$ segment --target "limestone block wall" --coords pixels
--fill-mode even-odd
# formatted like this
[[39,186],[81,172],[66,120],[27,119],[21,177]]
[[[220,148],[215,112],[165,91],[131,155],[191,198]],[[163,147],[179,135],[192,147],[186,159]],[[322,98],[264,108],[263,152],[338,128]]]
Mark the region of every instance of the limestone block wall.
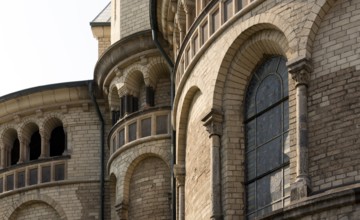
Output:
[[202,118],[202,107],[206,101],[199,91],[194,96],[190,106],[188,122],[186,133],[186,145],[184,150],[185,154],[185,170],[186,174],[185,181],[185,219],[206,219],[210,218],[210,192],[211,188],[210,181],[210,145],[208,135],[204,126],[200,122]]
[[[1,219],[21,219],[25,216],[29,219],[99,219],[100,199],[100,123],[94,107],[88,94],[87,82],[77,82],[62,86],[58,85],[47,87],[42,90],[28,93],[24,96],[19,95],[16,99],[17,108],[5,108],[14,103],[11,99],[3,101],[1,105],[5,106],[2,110],[17,109],[0,116],[2,122],[0,126],[1,138],[1,144],[4,140],[4,133],[10,129],[21,138],[25,127],[30,123],[40,130],[40,134],[44,139],[44,135],[51,133],[51,123],[60,124],[64,127],[66,148],[62,155],[52,158],[48,156],[30,161],[26,161],[18,165],[9,166],[0,171],[4,178],[1,186],[6,186],[0,195],[0,207]],[[53,164],[50,173],[49,181],[43,181],[42,176],[42,167]],[[64,164],[64,173],[60,179],[55,178],[55,164],[59,163]],[[14,175],[15,188],[11,190],[7,189],[6,175]],[[36,183],[30,183],[30,171],[33,167],[37,169],[38,174]],[[24,186],[18,185],[18,172],[25,172]],[[105,156],[109,154],[105,148]],[[101,111],[105,112],[104,108],[100,107]],[[98,100],[101,106],[102,101]],[[104,113],[104,118],[108,117]],[[17,115],[16,119],[12,115]],[[33,214],[28,215],[29,211]]]
[[314,71],[311,75],[311,79],[309,89],[309,147],[310,153],[309,158],[311,178],[314,191],[324,190],[335,187],[360,181],[360,152],[359,148],[360,140],[359,136],[360,128],[360,55],[360,3],[340,0],[333,5],[319,25],[319,29],[315,38],[313,52]]
[[27,205],[24,205],[24,207],[20,207],[18,208],[19,210],[13,214],[10,218],[10,220],[16,220],[37,219],[50,219],[59,220],[60,218],[59,214],[50,206],[45,203],[39,202],[35,202]]
[[[170,204],[171,206],[171,200],[169,196],[171,192],[170,183],[170,138],[165,136],[161,138],[153,138],[149,139],[145,142],[135,143],[134,142],[123,146],[114,153],[110,158],[108,165],[109,172],[112,180],[111,184],[115,185],[115,196],[111,202],[112,217],[116,213],[117,218],[121,216],[128,219],[156,218],[157,219],[169,219],[171,215]],[[120,208],[115,210],[115,206]]]
[[[192,37],[185,38],[183,54],[180,54],[176,63],[177,69],[174,121],[177,132],[177,155],[181,154],[183,146],[189,147],[188,142],[183,143],[183,138],[191,139],[198,138],[198,132],[187,135],[187,129],[196,129],[202,126],[201,120],[189,120],[197,115],[189,112],[190,104],[196,90],[201,92],[202,105],[197,108],[198,115],[204,115],[214,108],[222,112],[224,117],[221,141],[222,201],[224,219],[235,219],[242,218],[245,210],[244,197],[245,193],[244,158],[245,143],[243,122],[244,100],[248,83],[259,62],[271,55],[279,55],[285,57],[290,63],[308,56],[315,67],[309,81],[308,106],[309,126],[309,176],[313,185],[313,193],[333,187],[358,182],[359,159],[358,138],[359,96],[358,92],[359,84],[358,75],[359,65],[358,44],[359,28],[358,3],[353,1],[342,1],[254,1],[249,12],[245,10],[228,23],[224,23],[194,55],[188,55],[189,63],[183,62],[181,55],[186,60],[187,46],[191,47],[199,32],[195,31]],[[289,74],[290,166],[291,183],[295,182],[297,173],[296,130],[296,83]],[[206,203],[207,201],[204,197],[188,192],[185,195],[185,202]],[[209,152],[201,154],[201,158],[209,157]],[[198,216],[190,219],[206,219]],[[186,169],[186,180],[190,173]],[[185,164],[191,161],[185,158]],[[333,160],[333,165],[327,165]]]
[[[46,186],[35,189],[23,191],[22,193],[15,193],[9,196],[1,197],[0,213],[2,213],[0,219],[4,220],[21,218],[26,216],[26,219],[34,220],[40,217],[57,216],[53,219],[59,219],[63,220],[68,219],[89,219],[94,220],[99,219],[99,184],[96,182],[85,182],[81,183],[52,185],[47,187]],[[39,212],[34,212],[33,208],[38,211]],[[28,215],[31,211],[31,215],[27,216]]]
[[118,16],[120,27],[120,38],[118,39],[121,39],[134,33],[150,29],[149,10],[149,1],[137,0],[120,0],[120,15]]
[[130,179],[129,208],[129,219],[171,219],[169,202],[171,189],[170,188],[170,170],[166,163],[157,157],[150,157],[143,160],[136,166]]

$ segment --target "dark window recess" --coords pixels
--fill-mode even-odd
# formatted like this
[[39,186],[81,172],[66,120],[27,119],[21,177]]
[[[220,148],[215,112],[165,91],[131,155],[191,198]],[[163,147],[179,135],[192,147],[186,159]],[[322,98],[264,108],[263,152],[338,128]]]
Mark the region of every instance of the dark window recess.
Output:
[[39,157],[41,153],[41,139],[39,131],[37,131],[32,135],[31,140],[29,145],[30,151],[30,161],[33,160],[37,160]]
[[42,183],[49,182],[51,181],[51,167],[49,166],[45,166],[41,168],[42,175],[41,180]]
[[147,87],[146,88],[146,103],[150,106],[154,106],[155,104],[155,92],[153,88],[149,86]]
[[18,172],[17,175],[17,188],[20,188],[25,187],[25,171],[21,171],[23,172]]
[[116,138],[117,137],[113,138],[112,143],[113,148],[113,152],[115,152],[117,148],[116,142]]
[[161,116],[157,116],[156,119],[157,123],[156,134],[167,134],[168,132],[168,117],[167,115],[163,115]]
[[59,164],[55,165],[55,174],[54,178],[56,182],[57,181],[64,180],[65,178],[65,165],[63,164]]
[[4,192],[3,191],[3,178],[0,178],[0,193]]
[[120,116],[120,111],[112,111],[112,125],[115,125],[118,120],[119,120]]
[[139,110],[139,103],[138,98],[131,95],[126,95],[124,98],[124,103],[125,101],[124,105],[125,113],[129,113],[128,114],[135,112]]
[[126,95],[125,98],[125,113],[129,113],[128,114],[133,112],[133,106],[132,101],[133,101],[132,97],[134,96]]
[[59,156],[60,156],[64,153],[65,149],[65,135],[63,126],[58,126],[60,127],[57,127],[52,131],[50,141],[50,157]]
[[6,189],[7,191],[15,189],[14,188],[14,175],[9,175],[7,176],[6,177]]
[[38,169],[36,168],[32,169],[30,169],[29,174],[30,175],[29,178],[29,185],[34,185],[38,183]]
[[143,119],[141,122],[141,135],[142,137],[146,137],[151,135],[151,118],[146,118],[148,119]]
[[119,147],[123,146],[125,143],[124,129],[122,129],[119,133]]
[[129,125],[129,138],[128,136],[129,142],[136,140],[137,132],[137,128],[136,130],[137,125],[136,121],[135,123]]
[[13,146],[11,150],[11,165],[16,165],[19,160],[20,148],[20,144],[18,139],[15,139],[14,144],[13,142]]
[[126,110],[125,105],[126,97],[124,96],[123,95],[120,99],[120,118],[124,117],[125,113],[125,108]]
[[132,105],[133,107],[132,108],[132,112],[135,112],[139,110],[139,101],[137,97],[133,97]]

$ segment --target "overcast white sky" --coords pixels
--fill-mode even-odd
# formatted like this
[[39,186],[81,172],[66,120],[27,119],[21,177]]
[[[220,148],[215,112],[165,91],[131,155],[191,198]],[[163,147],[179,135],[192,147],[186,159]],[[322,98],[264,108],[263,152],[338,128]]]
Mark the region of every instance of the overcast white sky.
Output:
[[94,67],[97,60],[97,42],[92,34],[89,22],[93,20],[111,0],[0,0],[0,96],[28,88],[36,87],[42,85],[64,82],[92,79]]

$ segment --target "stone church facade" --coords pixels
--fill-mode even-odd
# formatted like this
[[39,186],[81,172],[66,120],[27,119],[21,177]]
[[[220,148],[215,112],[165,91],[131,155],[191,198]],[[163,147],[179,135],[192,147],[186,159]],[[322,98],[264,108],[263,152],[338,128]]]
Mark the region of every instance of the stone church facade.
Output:
[[41,86],[0,97],[0,219],[63,219],[107,219],[135,220],[146,219],[213,220],[267,219],[360,219],[360,0],[112,0],[90,24],[94,37],[98,40],[99,58],[95,66],[92,80]]

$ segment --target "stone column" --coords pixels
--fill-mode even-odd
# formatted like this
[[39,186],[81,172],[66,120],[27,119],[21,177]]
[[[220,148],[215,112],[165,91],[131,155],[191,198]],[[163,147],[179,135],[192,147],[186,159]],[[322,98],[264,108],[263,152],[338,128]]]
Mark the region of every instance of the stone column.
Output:
[[178,199],[178,220],[185,220],[185,171],[185,165],[176,165],[178,164],[174,165],[174,175],[176,179],[176,183],[178,191],[179,198]]
[[184,7],[184,8],[186,15],[186,31],[190,31],[189,30],[195,18],[195,2],[191,0],[182,0]]
[[312,71],[312,67],[308,59],[302,59],[295,62],[288,64],[289,71],[292,77],[295,82],[296,90],[296,151],[297,155],[296,160],[296,181],[291,184],[291,201],[295,201],[308,196],[311,191],[311,188],[308,171],[308,137],[307,120],[308,116],[307,111],[307,90],[310,74]]
[[5,145],[2,143],[1,142],[0,148],[0,152],[1,156],[0,161],[0,169],[2,169],[6,167],[6,155],[7,153],[5,149]]
[[40,130],[41,142],[41,154],[39,158],[40,159],[41,159],[49,157],[49,152],[50,144],[49,140],[50,140],[49,134],[43,130]]
[[26,162],[27,158],[27,148],[29,143],[29,139],[28,141],[27,139],[23,137],[19,137],[20,148],[20,152],[18,164]]
[[222,215],[221,192],[221,168],[220,155],[221,145],[222,125],[222,115],[219,111],[212,109],[202,120],[204,123],[204,125],[209,133],[209,137],[211,140],[211,147],[210,151],[211,157],[211,171],[210,169],[211,175],[211,217],[210,219],[214,220],[218,220],[222,219]]
[[123,202],[122,202],[119,204],[115,205],[115,208],[118,215],[119,216],[119,220],[127,220],[128,218],[128,205]]

